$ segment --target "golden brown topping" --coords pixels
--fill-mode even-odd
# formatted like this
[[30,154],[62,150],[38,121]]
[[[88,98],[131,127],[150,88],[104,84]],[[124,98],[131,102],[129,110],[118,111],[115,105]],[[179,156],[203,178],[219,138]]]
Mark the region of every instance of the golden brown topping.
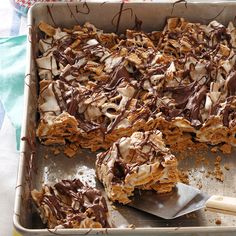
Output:
[[51,36],[55,35],[56,31],[55,28],[54,28],[50,25],[42,21],[41,21],[38,26],[40,30],[44,32],[46,35]]
[[[192,23],[182,18],[169,18],[163,31],[146,32],[127,29],[125,35],[117,35],[113,33],[105,33],[88,22],[81,26],[77,25],[72,29],[66,29],[54,28],[44,23],[40,23],[39,28],[46,33],[46,37],[40,40],[40,50],[42,54],[36,60],[41,81],[39,107],[41,119],[37,134],[44,143],[57,143],[55,136],[59,135],[58,143],[75,142],[83,147],[88,147],[94,150],[110,146],[112,142],[123,136],[125,132],[129,134],[139,130],[147,131],[157,127],[163,128],[163,132],[169,145],[174,140],[167,129],[172,129],[186,139],[190,135],[195,134],[190,141],[196,140],[214,145],[221,143],[236,145],[235,131],[236,123],[236,76],[235,65],[236,59],[235,46],[236,32],[232,22],[226,27],[214,20],[207,25]],[[64,111],[70,121],[72,115],[77,122],[77,127],[69,130],[64,126],[66,130],[62,132],[62,126],[56,130],[54,120],[61,124],[54,116],[60,116]],[[58,129],[63,135],[56,133]],[[65,125],[66,116],[63,115]]]
[[125,204],[130,201],[129,197],[133,195],[134,188],[147,190],[150,189],[155,190],[158,192],[169,192],[178,180],[177,161],[174,155],[171,154],[169,149],[165,147],[165,145],[162,139],[162,135],[160,131],[150,131],[148,132],[135,132],[129,137],[123,137],[113,144],[111,148],[104,152],[97,155],[96,168],[98,178],[104,185],[108,197],[113,201],[117,201]]
[[78,178],[73,180],[63,180],[57,183],[53,186],[45,185],[40,191],[34,190],[31,193],[33,199],[40,213],[40,215],[44,223],[48,224],[48,228],[96,228],[109,227],[109,224],[107,220],[108,214],[108,210],[106,202],[100,191],[96,189],[83,184]]

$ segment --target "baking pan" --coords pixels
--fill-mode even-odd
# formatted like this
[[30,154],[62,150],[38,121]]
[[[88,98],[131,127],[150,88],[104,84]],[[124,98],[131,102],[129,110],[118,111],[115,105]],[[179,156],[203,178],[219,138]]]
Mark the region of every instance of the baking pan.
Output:
[[[35,188],[40,190],[43,183],[51,184],[62,179],[72,179],[78,177],[83,179],[104,192],[102,187],[95,177],[94,163],[96,154],[86,150],[80,150],[74,158],[68,158],[62,154],[54,155],[49,147],[41,145],[38,141],[35,134],[38,119],[37,106],[38,82],[35,60],[37,53],[37,42],[40,35],[37,29],[38,22],[42,20],[47,23],[62,27],[71,27],[76,24],[82,24],[88,21],[107,32],[122,32],[128,28],[133,28],[137,19],[142,20],[142,30],[149,31],[163,29],[167,17],[173,16],[184,17],[191,21],[207,24],[214,19],[226,25],[229,21],[235,21],[236,9],[236,2],[218,2],[206,1],[192,2],[178,1],[174,3],[166,1],[155,2],[131,2],[127,3],[121,2],[90,2],[68,3],[37,3],[29,10],[28,22],[29,27],[25,83],[25,93],[24,116],[22,126],[22,136],[18,176],[16,191],[14,215],[14,227],[23,235],[51,235],[110,234],[138,235],[149,234],[174,234],[179,233],[183,235],[190,233],[201,235],[212,233],[216,235],[236,235],[236,217],[207,212],[202,210],[190,215],[167,221],[125,206],[117,205],[113,206],[108,202],[113,228],[105,229],[46,229],[35,210],[30,195],[30,191]],[[219,154],[222,158],[222,167],[226,164],[228,168],[223,170],[224,178],[223,182],[217,180],[212,176],[207,176],[209,171],[214,171],[214,164],[217,154],[207,151],[202,154],[206,161],[199,161],[199,154],[190,153],[184,160],[180,161],[180,169],[190,172],[190,184],[194,186],[201,186],[202,190],[210,194],[216,194],[232,196],[236,196],[236,159],[233,152],[229,155]],[[221,225],[216,225],[216,219],[221,219]]]

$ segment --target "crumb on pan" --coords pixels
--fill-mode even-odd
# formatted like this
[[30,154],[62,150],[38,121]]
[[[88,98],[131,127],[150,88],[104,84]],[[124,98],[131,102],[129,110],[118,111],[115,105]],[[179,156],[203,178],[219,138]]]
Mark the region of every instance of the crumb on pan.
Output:
[[179,176],[180,182],[187,184],[189,184],[189,176],[188,171],[179,170]]
[[229,164],[225,164],[224,167],[228,172],[230,169],[230,168]]
[[216,153],[218,151],[218,147],[217,146],[212,148],[211,147],[211,151],[212,153]]
[[51,152],[55,155],[61,154],[59,153],[61,152],[59,148],[60,147],[51,147]]
[[127,227],[130,228],[135,229],[137,227],[133,224],[131,224]]
[[215,224],[217,225],[221,225],[222,223],[221,219],[215,219]]
[[78,148],[75,144],[69,144],[71,145],[66,145],[64,149],[64,154],[69,157],[70,157],[70,158],[75,156],[77,152]]
[[188,213],[186,216],[186,218],[191,219],[196,219],[197,217],[196,213],[192,212],[194,213]]
[[222,182],[224,181],[224,177],[223,172],[221,166],[222,157],[221,156],[217,156],[214,164],[215,166],[214,171],[213,173],[215,178],[220,181]]
[[224,144],[219,148],[223,153],[224,154],[231,154],[232,150],[232,146],[228,144]]

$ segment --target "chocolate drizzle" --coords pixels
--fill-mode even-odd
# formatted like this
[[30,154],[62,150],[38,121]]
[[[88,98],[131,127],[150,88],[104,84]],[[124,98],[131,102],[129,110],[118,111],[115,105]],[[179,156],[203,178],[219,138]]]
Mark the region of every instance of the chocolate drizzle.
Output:
[[86,9],[84,11],[80,10],[79,9],[77,5],[76,6],[76,13],[86,14],[84,15],[86,15],[90,13],[90,9],[87,2],[84,2],[82,5],[83,9],[84,8]]
[[[193,129],[199,130],[211,116],[220,115],[223,121],[223,125],[228,127],[234,118],[232,108],[227,99],[232,96],[234,101],[236,94],[235,49],[232,44],[232,38],[228,29],[217,22],[212,22],[207,26],[188,22],[181,18],[168,19],[165,29],[155,38],[156,32],[147,33],[136,30],[127,30],[126,35],[103,34],[105,42],[101,41],[101,31],[88,23],[83,26],[79,26],[76,31],[71,31],[67,34],[62,34],[61,38],[53,40],[52,55],[56,61],[60,75],[52,75],[53,79],[58,83],[52,86],[52,92],[60,108],[60,112],[66,111],[77,120],[79,129],[88,134],[93,132],[102,137],[102,142],[106,142],[107,136],[115,134],[119,127],[126,128],[129,132],[134,126],[134,129],[142,129],[138,124],[142,122],[146,122],[151,118],[156,121],[160,116],[171,123],[177,117],[189,121]],[[130,10],[122,3],[118,14],[114,16],[113,23],[117,19],[116,29],[118,30],[122,12]],[[141,27],[141,22],[136,15],[137,27]],[[114,43],[114,37],[117,43],[112,47],[105,47]],[[213,98],[208,105],[207,100],[212,96]],[[48,89],[46,85],[42,93]],[[42,111],[43,114],[50,111]],[[226,107],[222,104],[226,102]],[[230,119],[226,118],[230,114]]]
[[223,122],[224,126],[229,127],[230,122],[232,122],[234,127],[235,123],[236,115],[236,101],[234,96],[233,96],[226,98],[226,104],[223,110],[222,109],[220,113],[223,115]]
[[[126,11],[130,11],[131,19],[133,15],[133,11],[132,8],[124,8],[125,2],[123,1],[120,6],[119,12],[115,14],[115,15],[112,19],[112,25],[115,25],[116,29],[115,28],[115,33],[118,33],[119,32],[120,24],[122,13]],[[117,18],[117,19],[116,23],[114,23],[116,18]],[[135,24],[136,22],[136,17],[135,19]]]
[[[68,3],[66,4],[68,9],[69,9],[71,17],[75,20],[76,23],[79,24],[79,22],[73,12],[71,8],[70,9],[70,5]],[[78,10],[77,5],[76,7],[76,13]]]
[[[117,13],[118,17],[116,27],[116,28],[115,32],[118,33],[120,23],[121,15],[123,10],[124,2],[122,2],[120,6],[120,9],[118,15]],[[113,24],[113,21],[116,16],[115,15],[112,21]]]
[[124,66],[120,66],[122,67],[117,67],[117,68],[112,75],[110,80],[107,85],[104,86],[104,89],[108,91],[110,91],[116,89],[117,85],[124,79],[127,81],[129,81],[131,76],[130,75]]
[[[159,180],[162,186],[162,178],[165,178],[164,185],[167,183],[170,184],[176,182],[177,179],[174,172],[177,164],[176,158],[171,154],[169,149],[167,148],[162,140],[161,132],[157,130],[152,131],[142,132],[135,132],[129,137],[123,137],[115,142],[108,150],[97,155],[96,166],[97,175],[99,179],[104,185],[108,197],[113,201],[118,201],[124,204],[130,202],[129,197],[132,196],[135,189],[156,190],[154,186]],[[170,168],[172,172],[172,178],[169,174]],[[166,177],[162,176],[166,175]]]
[[174,8],[176,4],[184,3],[185,4],[185,8],[187,8],[187,0],[178,0],[174,2],[172,6],[171,15],[173,14]]
[[51,7],[47,6],[47,8],[48,14],[49,14],[52,21],[55,27],[57,26],[54,19],[51,9],[53,6],[53,4]]
[[[109,227],[109,224],[107,220],[108,208],[105,200],[102,196],[100,191],[83,184],[79,179],[72,180],[63,180],[57,183],[53,187],[45,186],[43,192],[42,199],[35,199],[38,206],[43,208],[47,207],[51,211],[52,217],[56,217],[56,226],[54,221],[50,222],[53,219],[49,219],[48,224],[49,228],[53,228],[59,225],[61,225],[66,228],[70,228],[76,225],[79,227],[80,223],[84,220],[89,218],[95,221],[100,223],[102,227]],[[34,194],[34,192],[31,193]]]
[[143,21],[142,23],[142,19],[141,21],[137,16],[136,14],[135,16],[135,21],[134,30],[139,31],[141,31],[142,25]]
[[[120,183],[124,182],[127,175],[133,172],[133,170],[137,168],[137,172],[140,170],[137,167],[145,163],[149,164],[153,161],[158,161],[161,163],[165,161],[165,157],[171,154],[167,149],[163,150],[160,148],[158,143],[155,143],[155,139],[152,140],[151,136],[157,134],[153,132],[142,132],[142,138],[135,144],[137,148],[131,149],[123,157],[120,150],[122,141],[120,140],[114,143],[112,148],[105,152],[97,156],[97,165],[101,167],[102,163],[108,165],[108,162],[114,157],[111,152],[115,153],[115,160],[109,171],[113,174],[112,181],[114,183]],[[150,150],[148,152],[144,152],[145,148],[147,148]],[[128,157],[133,151],[132,157]],[[129,146],[125,147],[129,150]],[[105,160],[103,159],[107,156]],[[158,134],[159,130],[157,133]]]
[[204,86],[197,86],[197,87],[194,94],[189,100],[183,112],[186,112],[187,110],[187,116],[191,122],[192,125],[196,127],[200,126],[202,123],[202,119],[199,114],[202,103],[204,100],[206,95],[207,89],[207,87],[203,85]]
[[236,71],[234,71],[230,73],[226,80],[226,84],[225,82],[227,88],[228,96],[235,96],[236,94]]
[[197,84],[197,82],[195,81],[187,85],[180,85],[176,87],[166,87],[162,90],[165,92],[169,92],[172,93],[172,96],[175,100],[176,104],[176,108],[178,108],[183,109],[185,106],[190,97],[190,96],[194,94],[194,89]]

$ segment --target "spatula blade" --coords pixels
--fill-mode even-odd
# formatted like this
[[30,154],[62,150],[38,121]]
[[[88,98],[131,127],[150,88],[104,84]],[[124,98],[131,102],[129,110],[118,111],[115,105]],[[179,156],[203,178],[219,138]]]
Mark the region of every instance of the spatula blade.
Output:
[[178,217],[195,211],[200,209],[204,207],[206,200],[210,197],[205,194],[200,192],[199,190],[195,188],[181,183],[177,183],[176,187],[174,189],[171,193],[163,194],[159,194],[153,191],[137,191],[132,199],[132,201],[129,205],[133,207],[138,209],[160,217],[166,219],[173,219]]

